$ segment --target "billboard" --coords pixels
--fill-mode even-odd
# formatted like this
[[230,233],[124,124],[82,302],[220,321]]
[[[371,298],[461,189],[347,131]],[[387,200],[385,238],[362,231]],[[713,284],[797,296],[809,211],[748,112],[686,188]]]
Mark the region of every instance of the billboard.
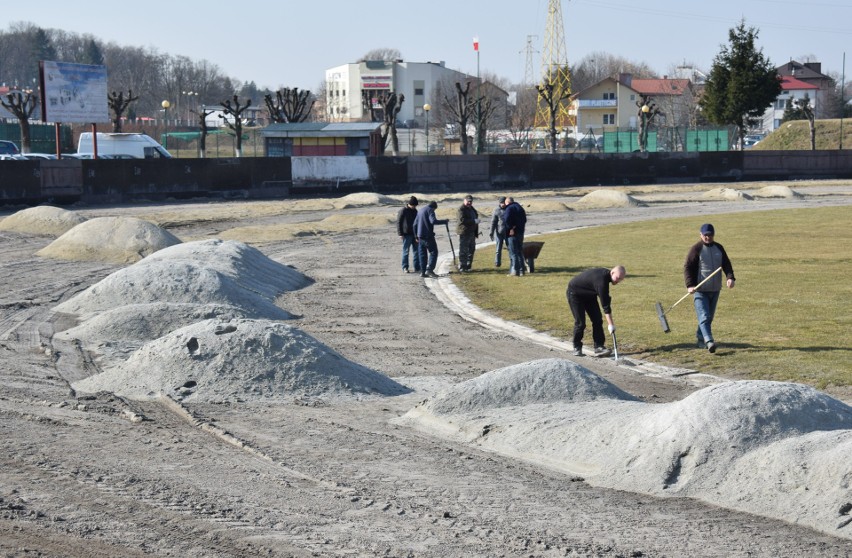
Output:
[[42,121],[46,122],[85,123],[109,122],[107,75],[106,66],[47,61],[42,61],[39,66],[41,87]]

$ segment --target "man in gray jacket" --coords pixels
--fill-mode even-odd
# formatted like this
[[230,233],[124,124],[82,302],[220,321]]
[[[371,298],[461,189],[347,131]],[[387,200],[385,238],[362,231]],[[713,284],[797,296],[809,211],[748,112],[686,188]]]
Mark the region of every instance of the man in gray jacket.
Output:
[[695,287],[721,266],[726,279],[727,288],[733,288],[735,284],[735,278],[731,262],[722,245],[714,242],[715,230],[712,224],[706,223],[700,227],[700,241],[693,245],[688,252],[684,266],[684,278],[688,292],[693,294],[695,308],[698,324],[696,335],[698,348],[706,348],[711,353],[715,353],[717,346],[712,334],[712,325],[722,285],[722,277],[718,274],[699,287]]

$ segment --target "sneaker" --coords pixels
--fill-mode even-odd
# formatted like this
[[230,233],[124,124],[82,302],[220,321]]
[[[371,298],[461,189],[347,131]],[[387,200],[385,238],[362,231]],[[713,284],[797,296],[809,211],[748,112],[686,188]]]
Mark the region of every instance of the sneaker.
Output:
[[573,353],[574,356],[584,356],[582,348],[574,348]]
[[439,278],[440,276],[432,271],[428,271],[425,275],[431,278]]
[[421,278],[425,278],[428,277],[428,274],[424,272],[423,271],[420,275]]
[[610,355],[612,351],[605,347],[601,346],[602,347],[595,347],[594,352],[594,356],[597,357],[605,357]]
[[403,272],[407,274],[411,272],[410,271],[408,268],[403,268]]
[[706,346],[709,352],[711,353],[715,353],[717,346],[715,342],[711,341],[709,342],[708,342]]
[[702,340],[698,340],[697,343],[697,348],[701,349],[705,349],[706,347],[706,345],[704,341]]

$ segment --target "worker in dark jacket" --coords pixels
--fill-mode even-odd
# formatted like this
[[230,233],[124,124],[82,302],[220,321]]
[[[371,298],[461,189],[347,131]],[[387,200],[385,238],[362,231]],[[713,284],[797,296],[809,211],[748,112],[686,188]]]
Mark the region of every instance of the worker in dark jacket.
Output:
[[479,234],[479,225],[480,221],[478,212],[473,206],[473,199],[472,195],[466,195],[462,204],[459,208],[457,214],[457,233],[459,236],[459,261],[458,268],[460,272],[466,272],[471,270],[473,260],[476,247],[476,239]]
[[502,262],[502,251],[505,240],[503,231],[504,227],[504,215],[506,196],[501,196],[498,200],[497,206],[492,214],[491,227],[489,236],[491,240],[495,242],[495,267],[500,267]]
[[510,268],[509,275],[522,276],[525,271],[525,265],[523,253],[523,242],[526,220],[526,215],[525,211],[521,205],[514,201],[512,197],[507,197],[504,213],[504,233],[508,246],[511,264]]
[[700,287],[696,288],[698,284],[708,277],[721,267],[726,279],[727,288],[733,288],[735,284],[735,278],[731,262],[724,248],[714,241],[715,235],[715,230],[712,224],[706,223],[700,227],[700,240],[689,249],[684,266],[684,278],[688,293],[692,293],[698,324],[696,332],[697,344],[699,348],[707,348],[710,353],[715,353],[717,346],[712,334],[712,325],[722,285],[722,278],[720,274],[716,274]]
[[601,267],[588,269],[571,279],[568,285],[566,294],[571,311],[574,318],[573,339],[574,356],[583,356],[582,341],[586,324],[586,314],[592,322],[592,332],[594,344],[594,357],[607,357],[612,352],[604,346],[606,338],[603,330],[601,310],[598,304],[598,298],[605,314],[610,334],[615,332],[615,326],[612,316],[609,284],[617,284],[625,278],[626,272],[625,268],[619,265],[609,269]]
[[434,231],[434,225],[444,225],[448,224],[448,219],[440,220],[436,218],[435,210],[438,205],[436,201],[432,201],[426,206],[418,209],[414,222],[414,231],[417,238],[418,250],[418,255],[420,259],[420,265],[421,277],[439,277],[434,272],[437,261],[438,253],[438,249]]
[[416,217],[418,201],[415,196],[411,196],[408,201],[405,207],[401,208],[397,217],[397,224],[398,234],[402,241],[402,268],[405,273],[409,273],[409,251],[413,252],[414,272],[420,272],[420,264],[417,252],[416,238],[414,232],[414,221]]

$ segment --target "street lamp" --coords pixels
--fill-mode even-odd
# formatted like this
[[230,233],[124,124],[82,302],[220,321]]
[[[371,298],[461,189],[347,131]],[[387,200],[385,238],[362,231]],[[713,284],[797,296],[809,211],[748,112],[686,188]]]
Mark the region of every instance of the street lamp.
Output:
[[426,148],[427,156],[429,153],[429,113],[432,107],[427,103],[422,107],[425,112],[425,121],[426,143]]
[[650,108],[647,103],[641,106],[642,120],[642,124],[640,132],[640,151],[645,152],[647,151],[647,137],[648,115]]
[[171,105],[169,101],[167,100],[163,100],[161,104],[162,107],[164,112],[164,122],[167,126],[167,112]]

